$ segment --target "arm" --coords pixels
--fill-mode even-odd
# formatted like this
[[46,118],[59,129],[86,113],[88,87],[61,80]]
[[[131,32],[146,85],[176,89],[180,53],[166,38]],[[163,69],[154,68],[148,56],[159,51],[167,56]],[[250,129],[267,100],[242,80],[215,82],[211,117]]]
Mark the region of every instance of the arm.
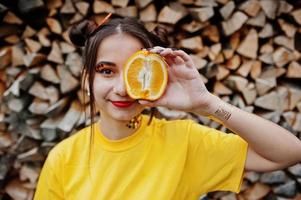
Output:
[[209,92],[205,86],[190,56],[181,50],[173,50],[168,48],[154,47],[152,51],[158,53],[165,58],[169,66],[168,70],[169,80],[167,88],[163,96],[155,102],[139,101],[142,104],[149,106],[164,106],[170,108],[184,111],[206,116],[211,116],[222,123],[228,128],[241,137],[249,144],[245,169],[256,171],[268,171],[280,169],[301,161],[301,142],[291,133],[276,124],[252,114],[246,112],[223,101]]
[[[280,169],[294,164],[301,161],[301,142],[292,133],[272,122],[253,114],[249,113],[227,103],[215,96],[210,94],[210,102],[209,114],[214,119],[224,124],[228,128],[239,135],[248,142],[249,146],[245,168],[246,170],[261,171],[268,171]],[[197,115],[202,113],[201,109],[195,112]]]

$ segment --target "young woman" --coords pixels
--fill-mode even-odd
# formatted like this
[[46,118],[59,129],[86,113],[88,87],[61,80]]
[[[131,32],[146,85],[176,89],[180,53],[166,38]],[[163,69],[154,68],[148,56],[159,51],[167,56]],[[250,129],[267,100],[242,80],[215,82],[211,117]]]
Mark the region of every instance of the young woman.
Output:
[[[72,28],[70,35],[72,42],[78,46],[84,46],[84,61],[83,78],[86,82],[87,89],[90,93],[90,100],[92,113],[100,112],[100,120],[63,141],[51,150],[42,170],[35,195],[35,200],[56,200],[63,199],[74,200],[79,199],[102,200],[197,200],[203,193],[219,190],[239,192],[244,170],[265,172],[284,168],[301,161],[301,142],[292,134],[278,125],[228,104],[212,94],[207,90],[190,56],[183,51],[167,48],[163,41],[156,35],[147,31],[137,20],[129,18],[114,18],[97,27],[94,23],[86,21]],[[132,99],[127,95],[123,78],[123,66],[130,55],[144,48],[159,54],[167,60],[169,81],[166,91],[161,98],[153,102]],[[170,108],[212,117],[222,123],[236,134],[226,134],[214,129],[203,126],[190,120],[181,120],[167,121],[149,117],[141,114],[145,107],[154,107],[163,106]]]

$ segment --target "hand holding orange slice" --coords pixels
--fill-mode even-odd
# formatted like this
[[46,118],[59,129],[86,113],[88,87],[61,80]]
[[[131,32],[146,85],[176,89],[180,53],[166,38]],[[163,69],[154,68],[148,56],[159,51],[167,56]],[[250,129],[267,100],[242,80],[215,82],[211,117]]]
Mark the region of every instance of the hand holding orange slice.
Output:
[[131,98],[135,99],[139,99],[150,100],[152,101],[160,98],[163,94],[166,88],[167,84],[168,77],[167,68],[167,64],[163,58],[159,55],[155,53],[144,50],[140,50],[132,55],[127,61],[125,65],[124,72],[124,76],[125,86],[128,94]]

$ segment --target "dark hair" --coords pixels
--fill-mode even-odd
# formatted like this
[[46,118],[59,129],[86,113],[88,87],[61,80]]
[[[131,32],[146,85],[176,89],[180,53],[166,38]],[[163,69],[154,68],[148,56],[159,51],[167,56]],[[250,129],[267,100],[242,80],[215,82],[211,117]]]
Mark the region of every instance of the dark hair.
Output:
[[[167,31],[163,28],[158,26],[151,32],[147,30],[141,22],[134,18],[127,17],[123,18],[115,18],[108,21],[99,26],[93,21],[86,20],[71,27],[69,34],[69,38],[74,45],[80,47],[84,47],[83,55],[83,59],[82,82],[85,87],[86,80],[88,80],[88,88],[90,92],[90,110],[91,124],[95,123],[94,122],[94,117],[96,113],[95,108],[95,98],[93,92],[93,82],[95,75],[95,69],[97,53],[98,48],[103,39],[114,34],[121,33],[125,33],[130,35],[138,39],[143,44],[144,48],[149,48],[155,46],[160,46],[167,47],[169,43],[167,39]],[[152,109],[150,120],[150,122],[154,113],[154,109]],[[91,136],[93,142],[93,126]]]

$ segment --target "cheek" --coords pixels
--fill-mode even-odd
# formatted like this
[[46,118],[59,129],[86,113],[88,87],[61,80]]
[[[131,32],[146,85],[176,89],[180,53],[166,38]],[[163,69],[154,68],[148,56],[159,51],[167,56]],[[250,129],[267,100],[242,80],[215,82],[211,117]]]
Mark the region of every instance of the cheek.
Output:
[[97,99],[98,96],[98,98],[100,97],[105,98],[112,89],[112,84],[110,84],[102,80],[100,80],[96,78],[94,81],[93,91],[94,95]]

